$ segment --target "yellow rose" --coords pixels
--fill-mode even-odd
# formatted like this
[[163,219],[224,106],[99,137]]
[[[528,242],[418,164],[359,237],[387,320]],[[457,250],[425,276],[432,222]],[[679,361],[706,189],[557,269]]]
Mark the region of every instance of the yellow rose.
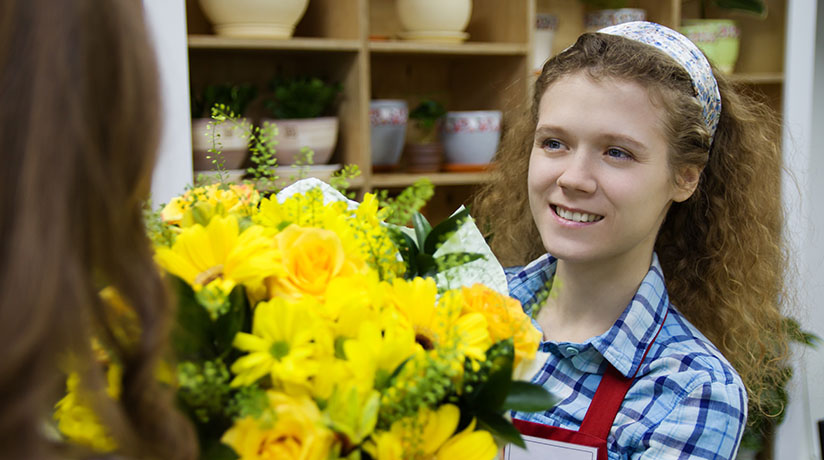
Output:
[[540,332],[533,326],[530,319],[523,311],[519,302],[515,299],[501,294],[481,284],[476,284],[468,288],[464,287],[461,289],[464,301],[463,314],[474,312],[480,313],[486,317],[490,336],[493,343],[509,338],[513,338],[515,350],[515,363],[516,367],[522,360],[529,360],[533,358],[537,349],[541,336]]
[[306,396],[294,398],[281,393],[271,391],[267,394],[274,417],[272,422],[265,423],[250,417],[239,419],[222,437],[222,442],[232,447],[242,460],[264,460],[287,459],[318,460],[327,459],[334,439],[333,433],[322,424],[320,412],[314,402]]
[[347,276],[362,271],[363,265],[346,257],[342,243],[338,235],[333,231],[317,228],[308,228],[291,225],[275,236],[276,247],[282,252],[282,261],[286,272],[285,276],[270,277],[267,281],[270,297],[283,296],[290,298],[298,298],[307,295],[322,299],[331,280],[340,276]]

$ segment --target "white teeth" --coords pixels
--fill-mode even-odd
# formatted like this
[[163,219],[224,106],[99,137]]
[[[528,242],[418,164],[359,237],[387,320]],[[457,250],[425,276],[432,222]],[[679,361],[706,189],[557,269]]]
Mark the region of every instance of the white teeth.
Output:
[[564,219],[573,221],[578,222],[592,222],[600,220],[604,217],[603,216],[585,213],[575,212],[568,211],[555,205],[555,210],[558,215]]

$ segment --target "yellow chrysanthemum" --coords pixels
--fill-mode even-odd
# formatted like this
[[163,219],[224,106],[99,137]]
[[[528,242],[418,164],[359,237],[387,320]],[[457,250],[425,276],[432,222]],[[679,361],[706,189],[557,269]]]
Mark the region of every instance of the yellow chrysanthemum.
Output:
[[255,309],[251,334],[241,332],[235,336],[234,347],[250,353],[235,361],[230,369],[236,376],[230,384],[234,386],[251,385],[263,376],[270,375],[273,383],[307,386],[310,378],[319,371],[316,356],[323,353],[315,349],[321,345],[315,340],[326,332],[312,312],[317,306],[310,298],[297,303],[278,298],[260,304]]
[[344,348],[347,364],[352,371],[356,384],[365,392],[375,387],[376,379],[381,383],[387,379],[394,372],[397,367],[414,353],[416,348],[414,334],[411,329],[397,326],[383,330],[374,322],[366,322],[361,324],[357,338],[347,340],[344,344]]
[[385,290],[378,280],[376,273],[370,270],[365,273],[354,276],[338,277],[331,280],[327,288],[323,304],[318,314],[332,327],[334,337],[353,337],[357,335],[361,324],[368,321],[379,321],[380,309],[384,302]]
[[[81,386],[79,375],[73,372],[69,374],[66,384],[67,393],[55,406],[54,418],[57,422],[57,427],[61,434],[73,443],[88,447],[98,452],[110,452],[116,449],[117,445],[92,409],[89,397]],[[107,371],[107,384],[106,393],[109,398],[118,399],[121,390],[120,385],[122,375],[122,368],[115,364],[110,364]]]
[[296,299],[307,295],[320,299],[324,298],[327,289],[332,279],[364,273],[367,269],[363,261],[356,258],[348,257],[344,250],[343,244],[338,234],[332,231],[318,228],[291,225],[275,236],[275,246],[281,254],[282,266],[284,271],[283,275],[268,278],[266,282],[271,297],[281,296]]
[[325,205],[322,191],[318,188],[294,195],[286,199],[281,204],[276,197],[266,198],[260,201],[259,212],[252,218],[255,222],[269,229],[279,230],[293,224],[298,226],[331,229],[352,215],[345,202],[331,202]]
[[214,184],[189,190],[181,196],[173,198],[164,208],[161,212],[161,217],[166,224],[188,227],[202,220],[201,224],[210,221],[212,217],[233,214],[239,216],[249,216],[253,215],[260,200],[260,195],[253,187],[246,184],[234,184],[227,186],[219,184]]
[[467,428],[459,433],[455,434],[460,418],[460,412],[456,405],[446,404],[435,410],[423,409],[417,416],[396,421],[387,432],[376,433],[366,447],[368,452],[377,460],[413,459],[418,460],[442,460],[458,458],[465,460],[491,460],[497,453],[497,447],[491,433],[484,431],[475,431],[474,419]]
[[161,247],[157,249],[155,257],[158,264],[169,272],[183,279],[197,291],[213,282],[220,282],[222,291],[229,291],[237,284],[255,285],[261,283],[264,277],[283,273],[278,254],[270,239],[264,236],[262,227],[252,226],[240,233],[237,218],[231,216],[213,218],[208,226],[194,225],[182,231],[171,248]]
[[251,417],[240,418],[223,436],[220,441],[230,446],[242,460],[278,460],[282,459],[323,460],[328,458],[335,438],[332,432],[322,424],[321,414],[313,401],[306,396],[292,397],[278,392],[268,391],[267,396],[274,416],[273,420],[263,422]]
[[530,319],[523,311],[519,302],[515,299],[501,294],[481,284],[476,284],[470,287],[463,287],[461,291],[463,299],[463,313],[480,313],[486,318],[492,343],[509,338],[513,338],[515,351],[515,366],[525,360],[533,359],[542,335],[532,324]]

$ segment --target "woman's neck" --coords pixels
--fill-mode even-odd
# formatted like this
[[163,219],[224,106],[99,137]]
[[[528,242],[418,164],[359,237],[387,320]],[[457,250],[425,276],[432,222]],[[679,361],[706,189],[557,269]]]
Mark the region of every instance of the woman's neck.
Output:
[[635,258],[634,262],[620,261],[600,261],[596,263],[577,264],[558,259],[552,290],[545,304],[539,313],[537,320],[544,332],[544,339],[554,341],[580,343],[606,332],[621,315],[633,297],[648,271],[651,260],[651,258]]

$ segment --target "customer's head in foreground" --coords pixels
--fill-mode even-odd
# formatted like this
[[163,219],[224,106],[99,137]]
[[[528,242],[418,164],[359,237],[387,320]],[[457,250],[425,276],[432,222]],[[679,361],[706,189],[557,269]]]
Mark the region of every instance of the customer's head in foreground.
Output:
[[[120,400],[91,396],[96,413],[119,446],[119,452],[127,457],[194,458],[190,428],[174,410],[169,392],[157,385],[156,370],[166,340],[171,311],[165,288],[154,267],[150,248],[143,229],[142,206],[148,195],[159,133],[156,65],[143,20],[141,0],[4,0],[0,6],[0,142],[3,147],[0,171],[0,350],[0,408],[0,451],[4,458],[47,458],[75,454],[63,450],[45,434],[52,407],[65,389],[65,371],[77,371],[89,395],[104,393],[105,381],[89,347],[93,335],[124,368]],[[116,333],[123,327],[98,294],[103,286],[112,286],[134,311],[141,333],[132,335]]]
[[[492,246],[505,265],[521,265],[548,251],[562,261],[609,260],[633,250],[648,263],[654,249],[662,265],[670,299],[729,359],[741,375],[757,408],[764,387],[782,376],[773,363],[784,356],[786,348],[778,305],[782,298],[785,257],[781,228],[779,124],[769,108],[744,94],[722,74],[708,69],[705,76],[716,78],[721,108],[708,104],[684,66],[663,50],[635,40],[606,33],[583,34],[574,45],[547,61],[536,82],[531,111],[509,129],[496,159],[492,180],[479,194],[474,212],[493,236]],[[600,203],[610,226],[597,239],[578,242],[557,228],[558,208],[552,198],[561,196]],[[623,136],[642,140],[642,145],[627,143]],[[581,216],[596,220],[605,216]],[[593,156],[577,155],[586,150]]]

